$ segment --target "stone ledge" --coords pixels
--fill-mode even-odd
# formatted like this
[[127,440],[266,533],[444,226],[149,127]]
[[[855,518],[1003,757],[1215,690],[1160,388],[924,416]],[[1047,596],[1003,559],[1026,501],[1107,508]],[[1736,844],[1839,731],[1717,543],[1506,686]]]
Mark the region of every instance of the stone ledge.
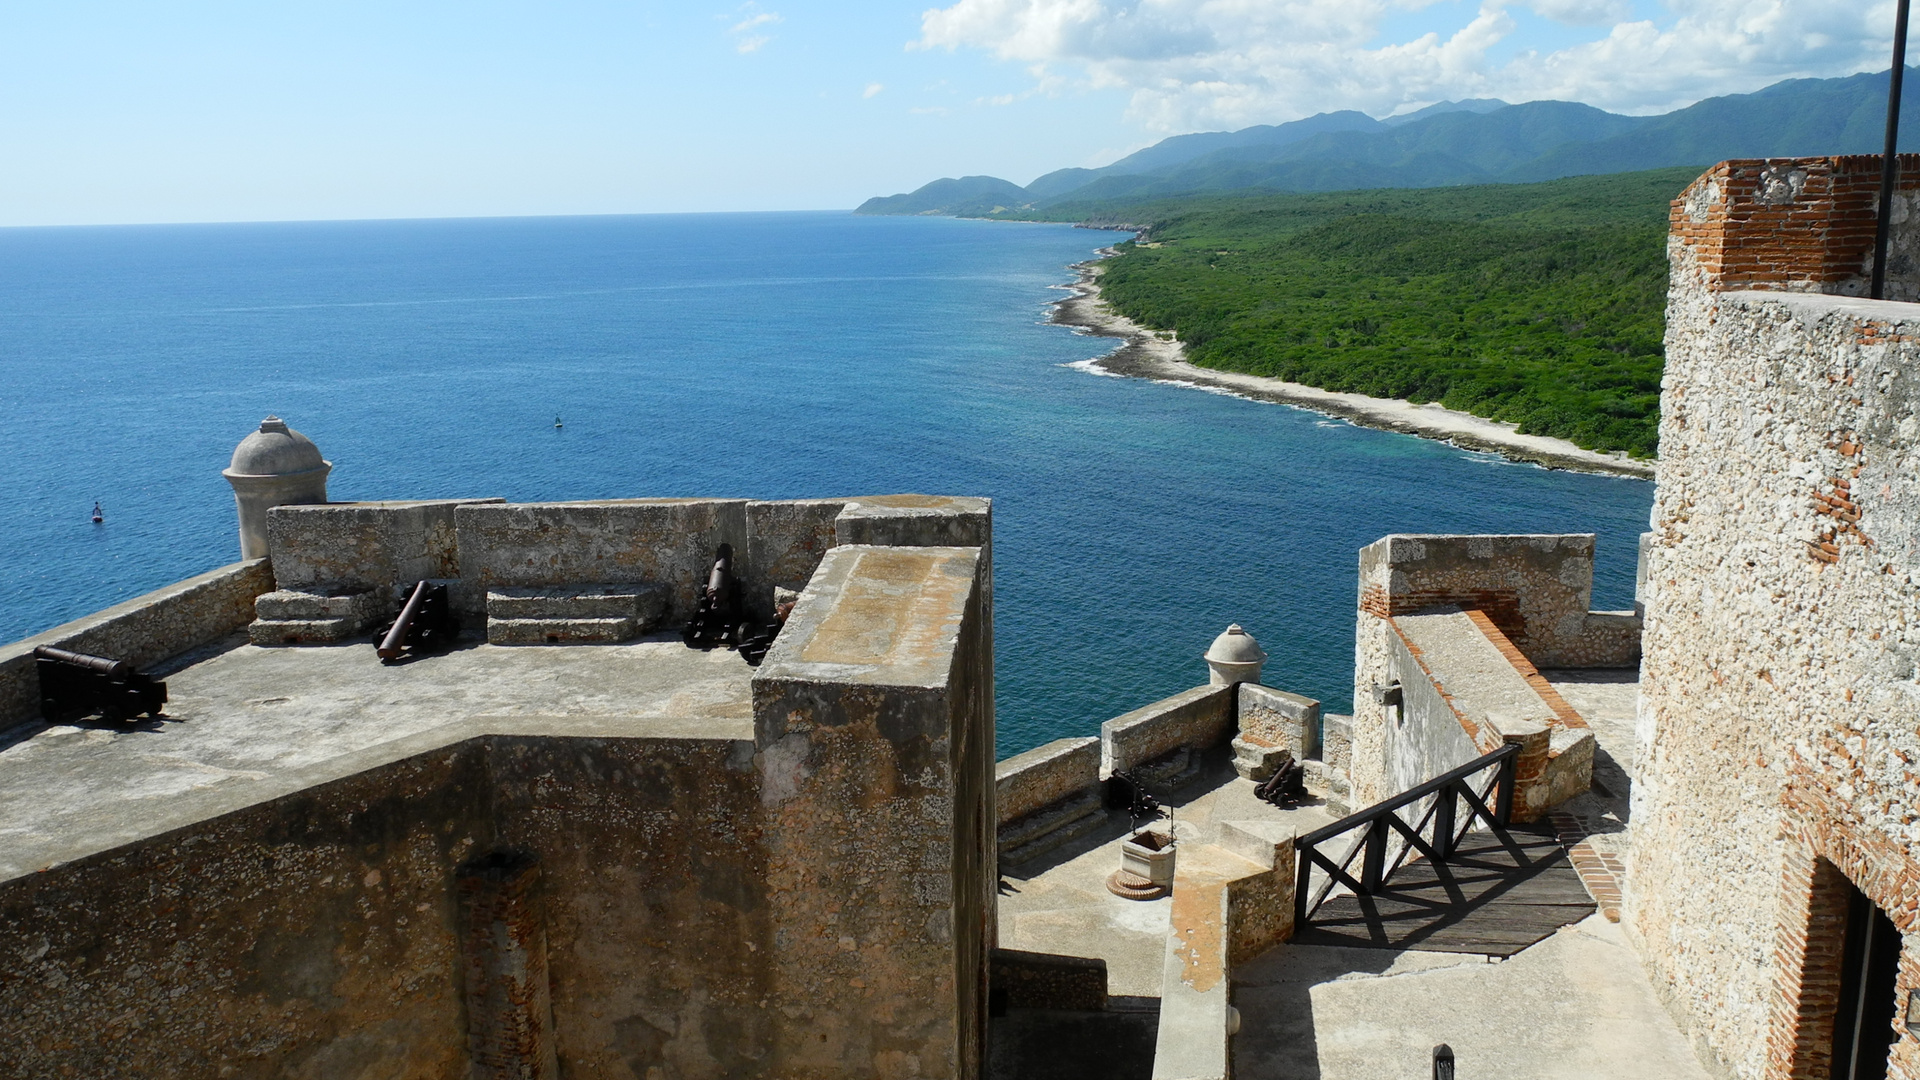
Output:
[[546,618],[506,619],[490,617],[487,621],[487,642],[496,645],[549,645],[615,643],[632,640],[642,634],[642,628],[635,618]]
[[568,620],[622,618],[635,619],[649,628],[663,616],[668,605],[668,591],[665,586],[653,583],[585,583],[567,586],[488,589],[486,595],[486,610],[489,618],[534,620],[543,619]]

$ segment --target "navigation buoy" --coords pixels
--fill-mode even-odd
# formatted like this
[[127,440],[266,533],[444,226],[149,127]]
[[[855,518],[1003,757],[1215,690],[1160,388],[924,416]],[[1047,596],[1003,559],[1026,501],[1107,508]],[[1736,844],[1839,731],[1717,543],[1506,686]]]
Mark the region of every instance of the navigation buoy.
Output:
[[91,521],[96,524],[102,523],[104,520],[103,510],[100,504],[97,500],[94,505],[91,517]]

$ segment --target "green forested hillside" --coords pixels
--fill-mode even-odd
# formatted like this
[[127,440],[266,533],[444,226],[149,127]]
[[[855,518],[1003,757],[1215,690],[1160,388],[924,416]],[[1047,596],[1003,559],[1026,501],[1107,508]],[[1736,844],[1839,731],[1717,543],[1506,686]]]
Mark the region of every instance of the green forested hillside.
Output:
[[1124,243],[1101,277],[1104,294],[1117,310],[1153,328],[1175,330],[1197,365],[1291,379],[1327,389],[1427,401],[1521,425],[1521,431],[1566,438],[1594,450],[1655,454],[1666,273],[1664,241],[1668,203],[1700,170],[1692,167],[1519,185],[1221,197],[1097,209],[1085,215],[1150,224],[1144,241]]

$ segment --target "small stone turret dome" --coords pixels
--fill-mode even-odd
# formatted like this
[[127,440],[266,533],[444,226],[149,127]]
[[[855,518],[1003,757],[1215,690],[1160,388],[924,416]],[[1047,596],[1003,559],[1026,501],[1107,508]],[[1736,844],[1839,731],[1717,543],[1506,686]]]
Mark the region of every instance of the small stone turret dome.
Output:
[[313,442],[276,416],[269,415],[260,425],[259,429],[245,437],[235,449],[227,474],[243,476],[288,476],[326,468],[321,452]]
[[1210,669],[1210,685],[1228,685],[1259,682],[1263,664],[1267,656],[1252,636],[1248,634],[1237,624],[1231,624],[1228,629],[1217,637],[1203,657]]
[[1216,638],[1203,658],[1209,662],[1235,664],[1262,664],[1267,656],[1252,636],[1248,634],[1237,624],[1232,624]]

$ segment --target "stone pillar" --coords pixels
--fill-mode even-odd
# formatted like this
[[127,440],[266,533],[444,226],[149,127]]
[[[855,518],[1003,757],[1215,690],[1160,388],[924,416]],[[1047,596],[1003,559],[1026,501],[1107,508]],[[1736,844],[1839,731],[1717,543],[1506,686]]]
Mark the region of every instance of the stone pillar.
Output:
[[533,894],[539,879],[537,861],[526,854],[495,852],[460,867],[457,884],[462,920],[461,953],[468,1020],[469,1074],[472,1080],[554,1080],[558,1077],[544,928]]
[[237,504],[242,560],[268,557],[267,511],[275,506],[293,504],[318,504],[327,502],[326,481],[332,465],[323,459],[316,445],[277,417],[269,415],[256,430],[241,441],[223,475],[234,489]]
[[988,561],[984,548],[839,546],[828,551],[753,682],[757,766],[760,773],[774,946],[768,964],[767,1014],[776,1028],[770,1074],[798,1080],[916,1077],[922,1080],[977,1080],[983,1073],[988,1005],[987,962],[995,938],[996,856],[991,622],[987,604]]

